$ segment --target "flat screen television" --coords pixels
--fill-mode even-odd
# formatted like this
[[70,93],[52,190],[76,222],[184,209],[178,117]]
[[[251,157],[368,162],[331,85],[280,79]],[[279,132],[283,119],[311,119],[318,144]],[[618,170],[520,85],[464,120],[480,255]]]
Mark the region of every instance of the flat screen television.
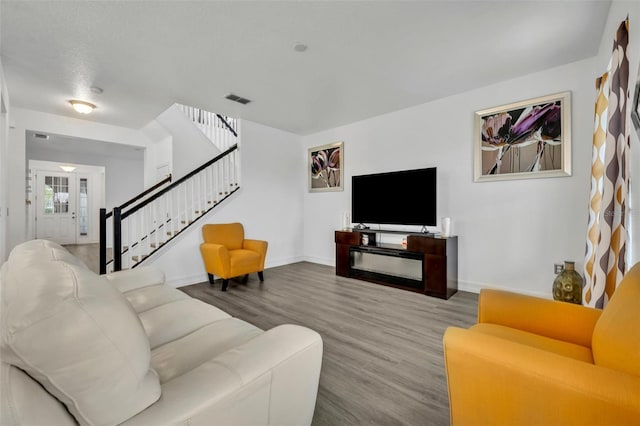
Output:
[[436,212],[437,202],[436,167],[364,175],[352,176],[352,222],[360,224],[385,224],[432,226],[437,225]]

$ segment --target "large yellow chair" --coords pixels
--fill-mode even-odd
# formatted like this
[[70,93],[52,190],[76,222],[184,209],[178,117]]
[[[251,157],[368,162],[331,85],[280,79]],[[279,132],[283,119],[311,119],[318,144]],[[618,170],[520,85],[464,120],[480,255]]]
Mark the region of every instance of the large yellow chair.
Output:
[[264,279],[263,272],[268,244],[267,241],[249,239],[245,239],[243,225],[239,223],[227,223],[223,224],[207,224],[202,227],[202,232],[204,241],[200,246],[201,252],[210,283],[214,284],[214,275],[223,279],[222,292],[227,290],[229,279],[257,272],[261,283]]
[[628,426],[640,424],[640,263],[627,273],[604,310],[593,309],[579,305],[493,290],[482,290],[479,297],[478,323],[469,329],[450,327],[445,332],[443,342],[450,407],[451,425],[507,425],[511,426],[598,425]]

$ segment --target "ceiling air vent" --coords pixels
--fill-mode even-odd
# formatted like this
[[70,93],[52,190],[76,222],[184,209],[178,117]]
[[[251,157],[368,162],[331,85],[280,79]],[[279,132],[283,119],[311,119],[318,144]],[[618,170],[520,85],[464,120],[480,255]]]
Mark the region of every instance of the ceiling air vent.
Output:
[[47,140],[49,139],[49,135],[41,133],[34,133],[34,137],[37,139]]
[[225,98],[239,103],[244,105],[249,103],[251,100],[238,96],[234,94],[230,94],[225,97]]

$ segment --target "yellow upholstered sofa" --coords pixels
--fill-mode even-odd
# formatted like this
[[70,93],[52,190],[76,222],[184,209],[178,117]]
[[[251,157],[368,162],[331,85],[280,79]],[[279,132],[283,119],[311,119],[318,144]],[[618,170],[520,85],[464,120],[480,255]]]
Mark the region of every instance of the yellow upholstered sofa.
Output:
[[627,273],[604,310],[496,290],[482,290],[479,297],[478,323],[467,330],[451,326],[445,331],[443,343],[452,425],[581,425],[640,425],[640,263]]
[[235,222],[236,223],[212,224],[207,224],[202,227],[202,232],[204,241],[200,246],[201,252],[210,283],[214,284],[214,275],[223,278],[222,291],[226,291],[229,279],[257,272],[260,280],[264,281],[263,273],[268,245],[267,241],[250,239],[245,239],[243,224]]

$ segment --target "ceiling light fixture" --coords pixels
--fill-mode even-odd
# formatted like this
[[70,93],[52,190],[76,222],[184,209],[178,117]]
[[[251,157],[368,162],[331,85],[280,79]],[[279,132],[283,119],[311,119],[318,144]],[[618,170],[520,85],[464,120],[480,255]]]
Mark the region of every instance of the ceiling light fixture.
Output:
[[63,171],[67,172],[71,172],[75,170],[77,168],[73,166],[59,166]]
[[94,104],[88,102],[77,100],[71,100],[69,102],[76,112],[83,114],[88,114],[92,112],[96,107]]

